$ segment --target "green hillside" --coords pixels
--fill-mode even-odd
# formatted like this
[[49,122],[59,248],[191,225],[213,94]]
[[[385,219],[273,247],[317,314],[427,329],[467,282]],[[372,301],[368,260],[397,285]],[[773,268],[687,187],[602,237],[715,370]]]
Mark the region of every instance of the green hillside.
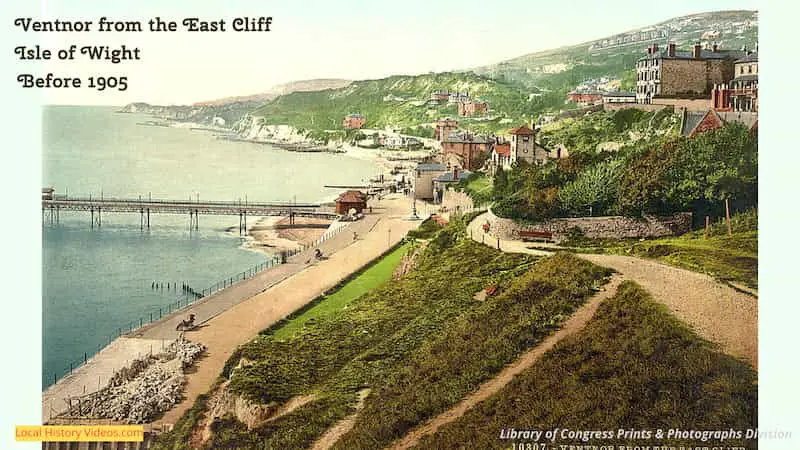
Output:
[[[431,124],[438,118],[457,116],[456,105],[429,106],[427,102],[432,91],[468,92],[471,97],[489,101],[490,118],[461,118],[462,127],[479,132],[502,132],[521,123],[526,123],[544,113],[556,113],[576,106],[565,104],[565,94],[585,82],[603,77],[620,81],[621,90],[632,90],[635,83],[635,61],[643,55],[647,46],[657,42],[664,47],[667,41],[676,42],[679,48],[686,49],[696,42],[717,43],[724,49],[754,48],[757,44],[758,20],[756,11],[719,11],[676,18],[644,28],[629,31],[578,45],[530,54],[492,65],[461,72],[432,73],[420,75],[397,75],[382,79],[357,81],[346,87],[312,92],[296,92],[281,96],[259,107],[253,114],[265,118],[266,124],[286,124],[307,130],[341,130],[343,117],[350,113],[361,113],[367,117],[367,128],[400,127],[410,134],[432,136]],[[718,37],[708,38],[710,32],[718,32]],[[619,40],[621,44],[608,44]]]
[[402,127],[425,125],[430,126],[438,118],[458,116],[456,105],[429,106],[427,102],[433,90],[446,90],[456,92],[468,92],[471,97],[489,101],[491,119],[479,118],[462,120],[470,128],[482,131],[493,131],[508,128],[520,121],[529,121],[548,106],[564,102],[562,96],[529,99],[530,90],[523,89],[511,84],[470,73],[437,73],[414,76],[395,76],[374,80],[357,81],[344,88],[312,92],[297,92],[282,96],[264,105],[252,114],[265,117],[266,124],[290,124],[298,128],[316,130],[342,129],[342,118],[348,113],[361,113],[367,117],[367,128],[383,128],[388,125]]
[[[716,11],[679,17],[643,28],[635,29],[581,44],[533,53],[495,64],[476,68],[472,71],[509,83],[517,83],[528,87],[567,92],[583,81],[604,76],[628,78],[628,89],[635,81],[634,62],[646,53],[646,47],[656,42],[663,48],[668,41],[676,42],[678,48],[687,49],[696,42],[709,43],[716,42],[724,49],[755,48],[758,41],[758,11]],[[704,34],[717,31],[720,35],[714,39]],[[618,38],[623,41],[619,45],[610,43]],[[642,39],[643,33],[647,35],[647,39]]]

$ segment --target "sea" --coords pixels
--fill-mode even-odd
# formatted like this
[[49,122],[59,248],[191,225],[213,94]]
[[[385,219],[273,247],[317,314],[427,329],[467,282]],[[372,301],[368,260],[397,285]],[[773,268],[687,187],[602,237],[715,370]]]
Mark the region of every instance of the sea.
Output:
[[[266,261],[269,255],[246,248],[244,239],[238,235],[238,217],[199,216],[199,231],[190,229],[188,215],[151,214],[150,229],[142,229],[139,213],[103,213],[101,226],[93,228],[89,212],[61,212],[57,223],[51,223],[49,216],[42,216],[43,286],[43,389],[53,383],[115,338],[121,330],[149,321],[150,315],[185,297],[183,284],[199,291]],[[117,113],[115,107],[65,106],[43,107],[43,184],[56,188],[56,194],[71,197],[102,197],[265,202],[276,201],[317,202],[333,200],[340,191],[323,186],[361,184],[380,172],[376,163],[340,154],[291,152],[262,144],[218,139],[213,132],[183,128],[142,125],[154,119],[145,115]],[[179,289],[154,287],[159,284],[175,283]]]

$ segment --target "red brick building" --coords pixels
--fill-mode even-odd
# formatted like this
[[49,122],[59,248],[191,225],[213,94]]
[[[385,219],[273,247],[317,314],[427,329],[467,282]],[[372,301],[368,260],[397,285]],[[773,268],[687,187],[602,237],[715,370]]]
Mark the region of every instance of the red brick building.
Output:
[[478,170],[479,160],[486,159],[481,156],[487,155],[491,149],[492,141],[488,136],[482,135],[475,135],[469,132],[465,131],[460,133],[453,133],[446,137],[443,143],[443,153],[446,155],[456,155],[462,163],[464,168],[468,170]]
[[581,106],[590,106],[600,104],[603,102],[603,93],[598,91],[573,91],[567,94],[567,98],[568,100]]
[[471,101],[458,103],[458,112],[459,116],[465,117],[474,116],[483,116],[488,115],[488,103],[484,101]]
[[367,196],[363,192],[355,190],[348,190],[340,195],[335,201],[336,207],[336,213],[344,215],[348,214],[353,208],[357,213],[361,213],[367,206]]
[[360,114],[348,114],[343,121],[343,128],[348,129],[359,129],[363,127],[366,123],[366,119],[364,115]]

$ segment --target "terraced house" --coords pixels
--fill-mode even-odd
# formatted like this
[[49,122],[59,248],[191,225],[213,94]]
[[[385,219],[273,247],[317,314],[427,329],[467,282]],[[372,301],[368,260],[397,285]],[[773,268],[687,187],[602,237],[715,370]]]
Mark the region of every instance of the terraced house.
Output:
[[719,111],[749,112],[757,113],[758,109],[758,57],[757,52],[753,52],[742,58],[735,61],[734,70],[734,78],[728,83],[716,85],[712,97],[713,107]]
[[648,48],[648,54],[637,61],[636,103],[649,104],[655,98],[678,98],[685,99],[702,98],[706,99],[710,98],[715,85],[725,83],[734,78],[734,61],[747,55],[742,51],[722,50],[716,43],[709,49],[703,49],[700,44],[695,44],[691,51],[677,51],[675,43],[669,43],[666,49],[660,50],[657,43]]

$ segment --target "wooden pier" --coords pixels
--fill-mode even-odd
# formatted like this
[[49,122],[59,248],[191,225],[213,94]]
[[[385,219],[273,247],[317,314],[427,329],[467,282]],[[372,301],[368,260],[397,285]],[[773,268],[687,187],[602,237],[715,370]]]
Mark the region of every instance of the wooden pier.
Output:
[[338,218],[333,207],[320,204],[281,202],[262,203],[258,202],[235,202],[143,199],[101,198],[68,198],[56,196],[42,196],[42,223],[59,223],[61,211],[81,211],[88,212],[92,228],[102,226],[103,213],[138,213],[140,217],[140,227],[149,229],[151,224],[150,218],[151,214],[183,214],[189,216],[190,229],[199,230],[199,215],[216,215],[239,216],[239,234],[247,234],[247,217],[277,216],[296,217],[314,217],[332,219]]

